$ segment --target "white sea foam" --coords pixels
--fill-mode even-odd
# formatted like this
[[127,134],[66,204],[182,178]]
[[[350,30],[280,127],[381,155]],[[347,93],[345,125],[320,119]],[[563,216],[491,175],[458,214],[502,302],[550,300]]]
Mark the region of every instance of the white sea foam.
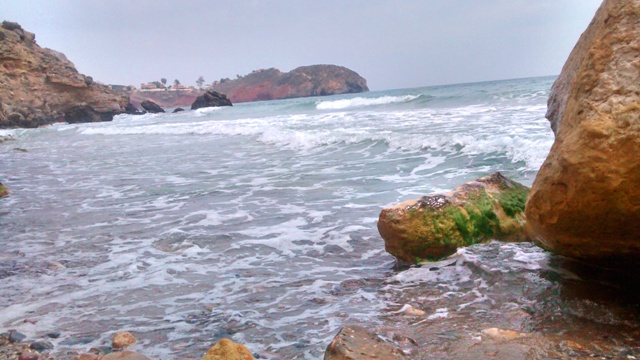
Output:
[[320,101],[316,103],[316,108],[319,110],[336,110],[356,107],[360,107],[376,105],[383,105],[387,104],[408,102],[417,99],[419,95],[406,95],[404,96],[384,96],[375,98],[355,97],[357,98],[326,101]]

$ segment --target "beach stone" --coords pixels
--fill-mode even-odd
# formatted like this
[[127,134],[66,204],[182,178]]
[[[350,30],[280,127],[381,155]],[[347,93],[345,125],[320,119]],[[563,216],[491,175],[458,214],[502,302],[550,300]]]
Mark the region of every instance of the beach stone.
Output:
[[54,346],[51,342],[45,341],[34,341],[29,347],[32,349],[41,352],[55,348],[54,347]]
[[39,358],[39,354],[32,352],[25,352],[20,355],[19,354],[18,360],[38,360]]
[[9,342],[14,343],[24,341],[22,340],[26,339],[26,335],[23,334],[16,331],[10,331],[9,336],[8,338]]
[[102,360],[150,360],[149,358],[139,353],[134,352],[130,351],[122,351],[118,352],[115,352],[105,355],[100,359]]
[[325,352],[324,360],[356,360],[379,359],[386,359],[390,360],[397,359],[407,359],[403,352],[391,344],[383,340],[375,334],[360,326],[351,325],[343,327],[328,346]]
[[228,106],[232,106],[232,104],[225,94],[220,93],[216,91],[208,91],[200,96],[192,103],[191,108],[193,110],[201,108],[212,107]]
[[117,349],[122,348],[124,348],[132,345],[137,342],[137,339],[129,332],[118,332],[113,336],[112,341],[112,347]]
[[100,355],[89,353],[84,353],[82,354],[77,355],[73,357],[72,356],[72,360],[101,360],[101,359]]
[[164,109],[154,102],[149,100],[144,100],[146,101],[142,101],[140,105],[148,112],[151,113],[164,113],[165,111]]
[[537,245],[561,255],[603,265],[635,268],[640,262],[640,178],[640,101],[640,3],[636,0],[604,0],[587,29],[582,35],[569,57],[550,94],[548,117],[555,132],[555,141],[533,184],[526,207],[527,231]]
[[525,186],[509,179],[497,172],[463,185],[449,193],[424,196],[420,199],[407,201],[381,211],[378,222],[378,230],[385,242],[385,250],[394,256],[402,263],[414,263],[438,260],[453,254],[458,248],[494,239],[506,241],[526,241],[524,207],[529,189]]
[[226,338],[219,341],[205,353],[201,360],[253,360],[254,358],[251,353],[244,345],[236,343]]

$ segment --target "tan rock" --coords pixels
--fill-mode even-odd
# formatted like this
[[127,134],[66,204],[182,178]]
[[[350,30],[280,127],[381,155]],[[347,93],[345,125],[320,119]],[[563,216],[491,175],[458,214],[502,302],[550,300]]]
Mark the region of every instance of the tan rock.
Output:
[[640,151],[640,3],[636,0],[605,0],[572,52],[553,88],[549,102],[548,116],[556,133],[555,143],[536,177],[526,208],[527,230],[532,240],[542,247],[566,256],[614,265],[640,263],[640,160],[637,155]]
[[482,330],[482,335],[490,338],[496,340],[503,340],[508,341],[512,340],[526,336],[526,334],[522,333],[512,330],[505,330],[497,328],[490,328]]
[[238,344],[226,338],[219,341],[205,353],[201,360],[253,360],[254,358],[251,353],[244,345]]
[[375,334],[360,326],[344,326],[335,337],[325,351],[324,360],[364,360],[383,359],[388,360],[401,359],[403,360],[407,358],[402,351],[391,344],[383,340]]
[[139,353],[134,352],[130,351],[123,351],[119,352],[114,352],[106,355],[101,358],[101,360],[150,360],[149,358]]
[[457,248],[493,239],[523,242],[526,238],[524,230],[524,206],[529,189],[525,186],[506,178],[499,173],[495,173],[463,185],[451,192],[440,195],[429,195],[417,200],[411,200],[381,211],[378,223],[378,231],[385,241],[385,250],[401,261],[407,263],[414,263],[426,260],[437,260],[455,253]]
[[137,339],[129,332],[118,332],[113,336],[112,341],[112,347],[114,348],[121,349],[132,345],[137,342]]

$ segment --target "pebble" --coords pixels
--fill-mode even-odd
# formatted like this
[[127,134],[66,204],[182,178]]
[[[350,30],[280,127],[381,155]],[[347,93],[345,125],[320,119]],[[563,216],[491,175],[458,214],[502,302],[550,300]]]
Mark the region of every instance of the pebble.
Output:
[[9,342],[13,343],[20,342],[26,338],[26,335],[23,334],[16,331],[10,331],[9,336],[8,338]]
[[22,353],[18,358],[18,360],[37,360],[39,359],[39,355],[37,353],[29,352],[24,352],[26,353]]
[[32,343],[31,342],[30,348],[37,351],[42,352],[48,350],[53,349],[54,345],[50,342],[46,341],[36,341]]
[[61,336],[61,332],[55,331],[54,331],[46,334],[47,337],[55,339],[59,338]]

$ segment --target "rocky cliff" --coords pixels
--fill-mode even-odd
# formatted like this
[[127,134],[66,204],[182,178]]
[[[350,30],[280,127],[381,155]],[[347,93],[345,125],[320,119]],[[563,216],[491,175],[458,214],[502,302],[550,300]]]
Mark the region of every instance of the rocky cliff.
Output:
[[344,67],[332,65],[313,65],[300,67],[286,73],[274,68],[255,71],[245,76],[232,80],[222,80],[213,84],[210,89],[226,94],[232,102],[243,102],[303,97],[365,92],[368,91],[366,80],[355,72]]
[[5,21],[0,29],[0,128],[15,127],[34,127],[65,120],[65,113],[78,106],[89,107],[99,115],[84,121],[101,120],[109,120],[116,114],[124,112],[129,99],[126,95],[112,90],[106,86],[95,83],[92,78],[79,73],[71,62],[61,53],[50,49],[42,48],[35,42],[35,35],[24,30],[19,24]]
[[536,177],[526,207],[527,228],[532,239],[539,245],[562,255],[608,265],[625,264],[640,264],[640,159],[640,46],[640,3],[636,0],[605,0],[586,31],[582,35],[553,87],[549,101],[548,117],[557,136],[549,154]]

